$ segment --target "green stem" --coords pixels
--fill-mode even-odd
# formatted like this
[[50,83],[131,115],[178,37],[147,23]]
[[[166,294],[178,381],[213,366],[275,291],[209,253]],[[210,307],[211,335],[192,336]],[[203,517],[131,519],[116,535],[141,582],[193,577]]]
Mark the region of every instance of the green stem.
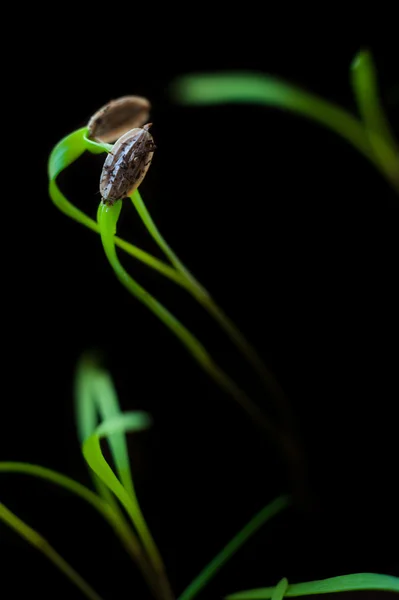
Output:
[[122,266],[117,256],[114,238],[117,223],[122,205],[122,200],[111,206],[100,203],[98,214],[102,242],[106,256],[118,279],[128,290],[135,297],[160,319],[176,336],[201,367],[221,389],[230,395],[247,413],[254,421],[266,431],[270,438],[272,443],[276,446],[287,466],[295,497],[303,507],[306,503],[306,484],[302,454],[299,450],[289,430],[277,428],[263,413],[259,408],[235,382],[216,363],[204,347],[194,335],[159,302],[134,280]]
[[103,600],[94,590],[58,553],[41,535],[29,526],[7,508],[0,502],[0,520],[2,520],[38,550],[44,554],[74,585],[79,588],[84,595],[91,600]]
[[159,302],[134,280],[122,266],[117,256],[114,239],[114,234],[122,205],[121,201],[112,206],[108,206],[103,203],[100,204],[98,214],[101,237],[105,253],[119,281],[141,302],[152,312],[173,332],[203,369],[223,390],[231,394],[236,401],[246,410],[249,415],[264,426],[271,435],[276,435],[274,428],[253,402],[215,362],[198,339]]
[[[115,244],[128,254],[155,270],[184,288],[191,287],[177,271],[146,252],[118,237],[115,237]],[[52,200],[59,210],[69,217],[85,226],[96,233],[100,233],[99,227],[97,223],[82,211],[69,202],[59,189],[55,180],[50,180],[49,187],[49,193]]]
[[196,288],[197,293],[209,296],[208,292],[201,285],[180,260],[168,244],[159,231],[151,217],[143,201],[138,188],[132,194],[131,199],[140,217],[147,228],[150,234],[178,272],[179,272],[189,281],[193,288]]
[[376,69],[371,52],[363,51],[358,53],[352,65],[351,72],[352,85],[363,122],[376,158],[388,181],[394,186],[395,190],[399,193],[399,150],[398,145],[391,131],[388,120],[382,107],[379,95]]
[[272,374],[267,368],[254,348],[241,332],[216,303],[208,292],[195,278],[180,260],[161,234],[151,217],[140,194],[139,190],[135,190],[131,198],[134,205],[140,217],[147,228],[150,234],[180,274],[187,279],[190,286],[188,290],[192,295],[215,320],[226,333],[241,353],[252,366],[259,376],[280,414],[282,422],[288,423],[291,430],[293,419],[289,404],[282,389]]
[[280,429],[274,425],[244,391],[240,389],[233,379],[222,370],[195,336],[159,302],[134,280],[121,265],[116,252],[114,235],[122,204],[122,200],[111,207],[101,203],[98,212],[98,218],[100,226],[101,238],[106,256],[118,279],[129,291],[164,323],[177,337],[201,367],[221,389],[231,395],[253,420],[266,431],[272,442],[278,449],[288,469],[289,477],[291,481],[294,495],[299,504],[305,507],[307,502],[306,495],[306,481],[303,457],[291,432],[287,429]]
[[[243,397],[243,392],[237,388],[236,384],[211,361],[208,354],[205,369],[208,373],[225,391],[233,396],[255,420],[262,424],[274,438],[274,442],[279,448],[287,467],[292,486],[293,493],[298,504],[304,508],[308,508],[306,463],[296,430],[295,421],[290,405],[280,385],[264,364],[256,351],[236,326],[224,313],[204,287],[199,283],[178,258],[161,234],[152,219],[137,189],[131,198],[142,220],[153,238],[164,252],[174,266],[190,285],[187,289],[198,302],[215,320],[227,334],[238,349],[258,374],[269,397],[272,401],[279,417],[279,424],[280,430],[277,434],[270,426],[270,422],[265,422],[264,416],[248,398]],[[190,343],[185,347],[198,348],[198,341],[191,336]],[[178,337],[182,326],[178,324],[174,331]]]

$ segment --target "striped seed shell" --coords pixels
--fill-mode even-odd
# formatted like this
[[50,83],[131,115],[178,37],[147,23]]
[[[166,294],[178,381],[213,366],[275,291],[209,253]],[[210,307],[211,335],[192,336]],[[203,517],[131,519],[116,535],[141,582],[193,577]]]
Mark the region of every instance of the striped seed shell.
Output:
[[150,103],[146,98],[138,96],[125,96],[118,99],[112,100],[97,111],[90,119],[88,125],[88,137],[102,142],[109,143],[115,142],[118,138],[130,130],[134,128],[142,127],[148,120],[151,107]]
[[135,128],[129,131],[119,138],[105,160],[100,179],[100,193],[104,201],[109,204],[113,204],[118,200],[130,195],[140,184],[144,178],[150,165],[155,147],[152,135],[147,131],[152,124],[148,124],[141,128]]

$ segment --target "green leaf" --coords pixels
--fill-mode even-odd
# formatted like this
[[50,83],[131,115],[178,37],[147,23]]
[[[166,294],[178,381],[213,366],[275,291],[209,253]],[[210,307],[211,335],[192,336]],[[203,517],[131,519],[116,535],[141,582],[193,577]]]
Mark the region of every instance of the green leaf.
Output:
[[[328,579],[296,584],[289,584],[284,595],[288,597],[341,592],[359,590],[381,590],[395,592],[399,592],[399,578],[384,574],[366,573],[357,573],[348,575],[333,577]],[[260,600],[272,598],[276,588],[274,587],[256,589],[234,593],[226,596],[227,600]]]
[[28,525],[8,509],[4,504],[0,503],[0,519],[4,522],[38,550],[41,552],[90,600],[101,600],[101,598],[94,590],[58,553],[40,534]]
[[262,526],[273,517],[289,506],[290,500],[288,496],[280,496],[271,502],[252,518],[246,525],[199,574],[180,596],[178,600],[190,600],[197,595],[218,571],[253,534]]

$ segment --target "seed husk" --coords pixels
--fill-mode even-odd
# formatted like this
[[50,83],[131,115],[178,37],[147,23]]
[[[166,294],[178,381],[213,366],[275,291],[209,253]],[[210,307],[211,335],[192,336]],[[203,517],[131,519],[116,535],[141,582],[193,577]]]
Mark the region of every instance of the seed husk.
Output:
[[99,109],[90,119],[88,125],[88,137],[95,140],[106,143],[110,143],[114,142],[123,135],[134,128],[141,128],[148,120],[151,107],[150,103],[146,98],[139,96],[125,96],[111,101]]

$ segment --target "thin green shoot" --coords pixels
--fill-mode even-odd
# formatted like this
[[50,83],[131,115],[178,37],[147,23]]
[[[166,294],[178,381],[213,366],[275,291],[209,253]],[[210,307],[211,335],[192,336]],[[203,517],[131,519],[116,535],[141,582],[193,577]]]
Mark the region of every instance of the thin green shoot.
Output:
[[242,546],[253,535],[268,521],[290,505],[290,500],[288,496],[280,496],[271,502],[253,517],[245,526],[216,556],[200,573],[184,591],[177,600],[191,600],[204,588],[220,569]]
[[105,151],[105,152],[109,153],[112,151],[113,145],[113,144],[102,142],[97,141],[90,139],[87,135],[87,129],[84,134],[84,140],[88,149],[93,153],[97,154],[98,153],[99,154]]
[[203,369],[224,391],[232,395],[234,399],[238,402],[255,421],[259,423],[275,438],[278,434],[272,424],[254,403],[214,361],[204,347],[193,334],[158,301],[133,279],[123,267],[118,258],[116,251],[114,237],[117,223],[122,205],[120,201],[112,205],[107,205],[101,202],[98,211],[98,219],[104,250],[110,264],[119,280],[128,290],[134,296],[161,320],[176,336]]
[[226,372],[219,367],[205,348],[193,334],[157,300],[133,279],[120,263],[116,251],[114,234],[122,205],[122,201],[118,201],[113,205],[107,205],[101,201],[98,211],[98,220],[100,227],[102,242],[106,256],[118,279],[128,290],[135,297],[160,319],[176,336],[200,366],[217,385],[234,399],[245,411],[249,417],[267,433],[272,443],[276,446],[287,466],[292,484],[299,501],[303,501],[303,468],[300,450],[289,432],[275,425]]
[[132,193],[131,199],[139,215],[150,234],[178,272],[192,284],[189,290],[194,297],[213,318],[226,333],[242,354],[258,374],[275,405],[280,415],[282,422],[286,424],[287,429],[292,429],[293,419],[290,406],[281,387],[273,375],[267,368],[254,348],[241,332],[216,303],[207,290],[201,285],[180,260],[161,234],[151,217],[138,189]]
[[78,574],[74,568],[51,546],[47,540],[8,509],[4,504],[0,503],[0,519],[13,529],[22,537],[43,554],[82,592],[84,596],[90,600],[102,600],[95,590],[86,582],[82,576]]
[[185,279],[188,279],[199,295],[209,296],[208,292],[203,287],[190,272],[184,264],[180,260],[161,234],[152,219],[138,189],[136,189],[131,196],[131,199],[139,215],[150,234],[155,241],[168,258],[177,271],[183,275]]
[[[292,597],[333,593],[350,591],[371,590],[381,590],[391,592],[399,592],[399,578],[390,575],[370,573],[357,573],[341,576],[333,577],[328,579],[296,584],[289,584],[284,594],[287,597]],[[276,587],[274,587],[256,589],[234,593],[226,596],[226,600],[264,600],[273,598]]]
[[399,148],[390,128],[389,123],[380,101],[376,70],[373,58],[369,51],[365,50],[358,53],[352,64],[351,73],[351,80],[360,113],[376,157],[379,161],[380,165],[386,176],[399,192]]

